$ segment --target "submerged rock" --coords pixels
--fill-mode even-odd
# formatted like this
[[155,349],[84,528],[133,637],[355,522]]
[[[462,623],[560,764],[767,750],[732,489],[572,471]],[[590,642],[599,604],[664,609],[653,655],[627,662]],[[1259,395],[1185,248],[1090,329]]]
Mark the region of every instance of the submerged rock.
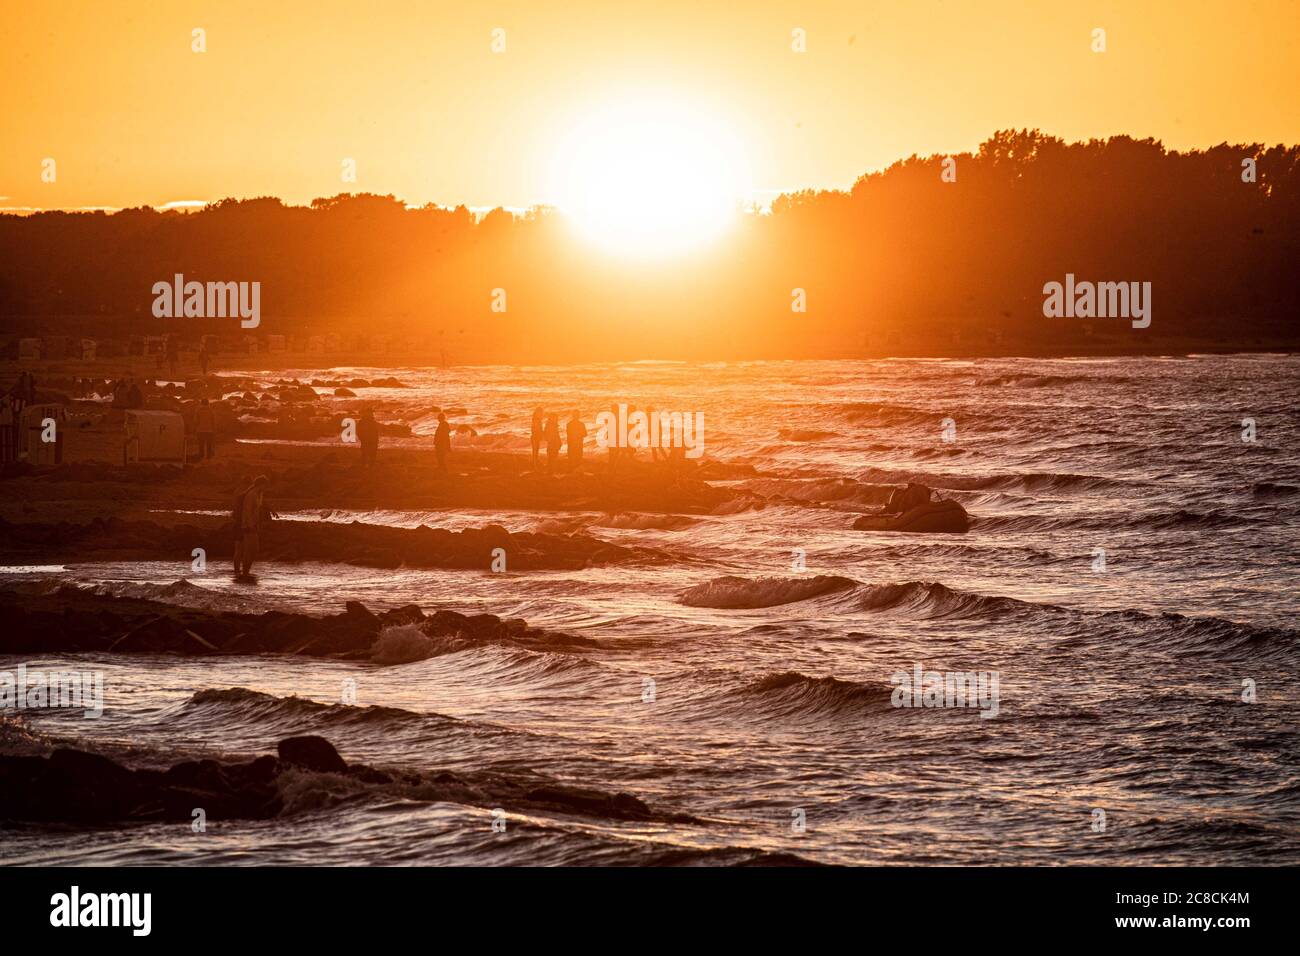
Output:
[[337,773],[347,773],[348,766],[329,741],[319,736],[307,735],[280,740],[277,749],[281,764],[294,765],[318,772]]
[[269,756],[241,764],[225,764],[210,760],[183,762],[165,771],[129,769],[102,755],[71,749],[60,749],[45,757],[0,756],[0,818],[23,821],[92,824],[136,820],[191,820],[195,809],[201,809],[208,819],[265,819],[276,815],[282,807],[274,782],[279,764]]
[[[268,521],[260,536],[259,561],[342,562],[361,566],[477,569],[488,570],[501,549],[505,552],[510,570],[579,570],[595,564],[659,560],[658,552],[608,543],[584,534],[562,535],[509,531],[499,525],[453,531],[425,526],[412,529],[354,522]],[[190,562],[193,548],[203,548],[208,561],[226,561],[233,555],[233,522],[220,518],[201,524],[165,524],[152,521],[97,518],[85,523],[8,522],[0,518],[0,554],[31,561],[170,560]]]
[[[299,736],[278,741],[278,756],[264,755],[246,762],[223,762],[211,759],[185,760],[163,770],[129,768],[103,755],[74,749],[56,749],[47,756],[0,755],[0,820],[89,826],[136,822],[192,823],[201,809],[205,820],[267,819],[302,809],[318,810],[331,805],[341,785],[344,793],[355,794],[359,788],[382,788],[429,800],[431,787],[439,799],[486,807],[516,806],[527,811],[590,815],[615,820],[654,820],[699,822],[682,814],[657,814],[636,796],[621,792],[611,793],[542,781],[530,774],[525,780],[494,773],[463,775],[448,771],[390,772],[344,761],[330,742],[320,736]],[[332,786],[327,778],[303,780],[300,770],[343,776],[347,780]]]
[[[530,626],[519,620],[504,621],[491,614],[464,615],[444,608],[428,616],[415,604],[376,614],[358,602],[348,602],[343,612],[318,616],[278,611],[255,614],[178,606],[157,601],[93,593],[68,584],[47,594],[0,589],[0,616],[6,623],[0,630],[0,654],[77,653],[172,653],[188,656],[273,653],[351,659],[375,659],[379,663],[400,663],[479,644],[502,644],[534,650],[563,651],[570,648],[598,646],[592,639]],[[386,629],[413,628],[420,635],[438,639],[438,643],[390,638],[388,648],[380,639]]]

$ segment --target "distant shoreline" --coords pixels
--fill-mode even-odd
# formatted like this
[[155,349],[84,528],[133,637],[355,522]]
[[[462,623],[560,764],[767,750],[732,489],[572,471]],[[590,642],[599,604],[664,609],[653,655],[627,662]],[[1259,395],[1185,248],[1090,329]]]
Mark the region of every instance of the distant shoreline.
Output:
[[[446,363],[446,368],[501,367],[571,367],[664,362],[699,365],[764,362],[923,361],[1016,360],[1077,360],[1123,358],[1185,358],[1196,355],[1300,355],[1300,342],[1259,345],[1225,345],[1189,340],[1177,343],[1164,342],[1146,349],[1100,346],[1092,349],[995,351],[974,349],[954,350],[881,351],[868,353],[784,356],[758,355],[681,357],[677,356],[600,357],[583,360],[559,360],[542,357],[516,358],[476,356]],[[427,352],[347,354],[343,353],[263,352],[254,354],[216,354],[210,363],[210,373],[339,368],[442,368],[441,355]],[[134,355],[103,358],[90,361],[71,358],[24,360],[0,357],[0,378],[11,378],[23,371],[91,377],[114,377],[122,375],[171,380],[167,366],[159,368],[155,358]],[[182,352],[176,376],[179,381],[200,376],[195,352]]]

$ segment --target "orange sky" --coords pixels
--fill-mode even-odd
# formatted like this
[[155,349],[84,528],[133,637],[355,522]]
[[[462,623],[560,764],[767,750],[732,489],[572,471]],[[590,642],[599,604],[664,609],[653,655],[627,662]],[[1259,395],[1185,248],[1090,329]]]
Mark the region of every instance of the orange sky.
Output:
[[[1154,136],[1177,148],[1240,141],[1300,141],[1300,112],[1295,103],[1300,5],[1293,0],[1082,3],[915,0],[904,2],[539,2],[291,2],[60,2],[7,4],[0,44],[0,208],[130,206],[273,194],[293,203],[345,191],[391,192],[411,203],[526,206],[547,200],[558,130],[596,103],[627,94],[695,104],[725,119],[746,151],[756,190],[849,186],[856,177],[904,155],[970,150],[996,128],[1029,126],[1072,139],[1123,133]],[[339,165],[346,156],[357,160],[357,183],[342,184]],[[1092,28],[1107,29],[1107,53],[1090,51]],[[192,28],[207,30],[207,53],[191,52]],[[807,30],[807,53],[791,52],[791,30]],[[490,50],[492,28],[506,29],[506,52]],[[40,181],[45,157],[58,163],[55,183]]]

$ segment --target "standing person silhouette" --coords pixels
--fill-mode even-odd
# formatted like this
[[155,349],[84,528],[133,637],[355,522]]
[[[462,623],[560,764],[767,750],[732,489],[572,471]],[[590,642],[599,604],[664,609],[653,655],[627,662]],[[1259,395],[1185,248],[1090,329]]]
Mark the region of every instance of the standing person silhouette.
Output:
[[239,508],[240,518],[241,539],[238,547],[239,561],[238,575],[245,579],[251,578],[251,569],[258,556],[260,541],[260,529],[266,507],[264,497],[265,489],[269,483],[269,479],[263,475],[257,477],[242,497]]
[[607,431],[608,465],[608,470],[610,474],[614,473],[620,450],[618,431],[619,411],[618,405],[614,403],[611,407],[611,422],[610,427]]
[[635,461],[637,452],[638,444],[632,437],[631,420],[636,411],[635,406],[629,402],[627,409],[627,418],[629,425],[629,431],[627,443],[621,448],[621,457],[625,458],[629,463]]
[[580,419],[578,411],[574,409],[566,428],[568,462],[570,471],[575,472],[580,469],[583,456],[583,444],[588,431],[585,425]]
[[552,413],[546,418],[545,435],[547,454],[547,465],[548,473],[554,473],[560,451],[561,437],[558,420],[558,414]]
[[440,412],[438,416],[438,423],[435,433],[435,453],[437,461],[437,470],[439,474],[447,475],[446,459],[451,450],[450,427],[445,414]]
[[245,499],[252,487],[251,483],[237,492],[234,498],[232,512],[233,562],[233,572],[236,579],[242,575],[243,545],[243,509]]
[[544,420],[544,409],[539,406],[534,408],[532,415],[530,436],[532,455],[532,470],[537,471],[539,464],[539,452],[543,440]]
[[646,413],[647,423],[647,427],[651,435],[658,439],[650,442],[652,462],[656,462],[661,460],[667,460],[668,454],[661,446],[663,441],[661,433],[660,435],[655,426],[655,409],[651,406],[647,406]]

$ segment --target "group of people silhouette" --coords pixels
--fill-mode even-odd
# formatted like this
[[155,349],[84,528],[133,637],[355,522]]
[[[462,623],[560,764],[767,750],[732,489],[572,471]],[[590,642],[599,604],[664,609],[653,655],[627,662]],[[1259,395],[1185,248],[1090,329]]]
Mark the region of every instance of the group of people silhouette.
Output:
[[[380,428],[371,408],[366,406],[356,421],[356,439],[360,447],[362,467],[370,467],[376,463],[379,442]],[[437,463],[437,472],[443,475],[447,474],[447,458],[451,450],[451,426],[444,412],[439,411],[434,436],[434,447]]]
[[[530,433],[532,468],[536,471],[540,466],[540,452],[542,445],[546,445],[546,471],[553,474],[557,469],[562,441],[558,413],[547,414],[543,407],[539,406],[533,410]],[[565,428],[567,443],[568,471],[575,471],[581,466],[584,442],[588,432],[586,425],[581,420],[577,410],[573,410]]]

